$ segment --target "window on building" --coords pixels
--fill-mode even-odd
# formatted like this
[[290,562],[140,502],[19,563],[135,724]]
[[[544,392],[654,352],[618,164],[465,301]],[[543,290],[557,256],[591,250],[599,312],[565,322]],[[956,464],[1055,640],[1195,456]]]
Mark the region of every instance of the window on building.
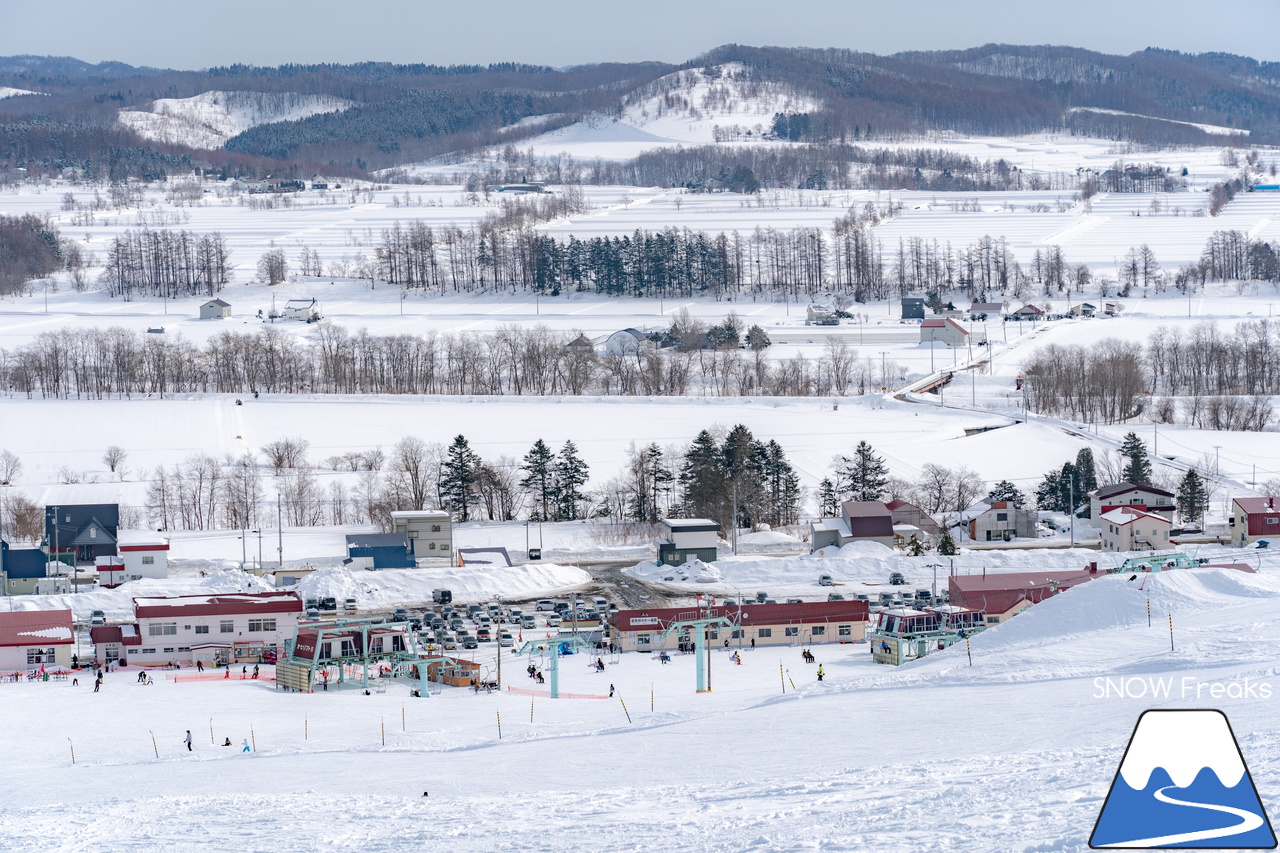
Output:
[[849,637],[852,633],[851,629],[851,625],[839,625],[838,628],[838,637]]
[[341,641],[341,656],[345,657],[354,656],[355,652],[355,647],[353,641],[349,639],[345,639]]
[[815,637],[820,636],[825,636],[825,626],[814,626],[811,630],[811,635]]
[[332,657],[331,652],[331,643],[325,641],[320,648],[320,657],[325,659]]
[[770,628],[761,628],[757,630],[757,636],[760,638],[771,638],[772,632]]
[[718,629],[714,628],[709,628],[707,632],[707,639],[712,640],[719,640],[719,633]]
[[196,625],[195,628],[195,634],[209,634],[209,625]]
[[1272,517],[1268,517],[1266,521],[1267,525],[1273,525],[1280,524],[1280,518]]
[[151,654],[155,654],[157,649],[151,648],[143,648],[139,650],[139,654],[145,654],[143,655]]
[[784,632],[786,637],[797,637],[799,634],[799,626],[786,626]]
[[272,632],[276,630],[276,619],[250,619],[248,626],[249,632]]
[[636,646],[649,646],[651,642],[651,637],[647,634],[638,634],[636,638]]
[[441,532],[441,525],[437,524],[432,526],[432,532],[438,533]]
[[178,647],[178,652],[190,652],[190,647]]
[[96,528],[90,528],[89,533],[89,538],[96,539]]
[[998,624],[1000,620],[998,616],[987,616],[986,619],[987,624]]
[[1001,512],[996,514],[997,521],[1008,521],[1008,514],[1004,512]]
[[220,623],[220,633],[234,633],[234,620],[222,620]]
[[177,623],[151,623],[148,627],[148,636],[159,636],[176,635],[177,627]]
[[141,565],[154,565],[155,561],[155,557],[151,555],[146,555],[141,557]]
[[49,663],[54,663],[55,648],[51,647],[45,648],[35,647],[27,648],[27,665],[39,665]]
[[433,542],[430,542],[428,546],[428,550],[435,550],[436,548],[436,544],[433,540]]
[[731,639],[742,639],[744,635],[743,629],[733,629],[731,633]]

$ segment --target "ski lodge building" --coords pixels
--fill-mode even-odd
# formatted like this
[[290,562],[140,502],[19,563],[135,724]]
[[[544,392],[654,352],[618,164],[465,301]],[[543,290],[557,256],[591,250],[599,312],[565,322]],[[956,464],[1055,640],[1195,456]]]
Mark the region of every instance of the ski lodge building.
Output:
[[1280,505],[1275,497],[1244,497],[1233,499],[1231,517],[1229,521],[1231,543],[1239,548],[1263,540],[1274,540],[1280,537]]
[[1058,592],[1097,578],[1099,574],[1095,564],[1089,568],[1078,570],[1059,570],[1035,572],[989,573],[970,575],[952,575],[948,582],[949,604],[969,609],[985,611],[987,624],[998,624]]
[[70,667],[75,642],[73,630],[72,610],[18,611],[0,612],[0,672],[8,673],[57,666]]
[[623,650],[643,652],[676,650],[681,642],[690,642],[690,638],[673,629],[672,624],[688,618],[695,612],[698,618],[725,617],[737,627],[730,628],[709,628],[707,640],[713,646],[723,646],[726,640],[735,648],[747,646],[788,645],[856,642],[865,639],[870,612],[868,601],[851,600],[847,601],[770,604],[725,605],[699,608],[654,608],[619,610],[609,620],[609,639]]
[[187,666],[197,662],[246,663],[273,662],[282,650],[286,639],[291,639],[303,610],[302,599],[294,592],[268,592],[133,598],[135,622],[124,626],[105,626],[116,630],[91,632],[96,659],[110,661],[112,652],[132,665],[160,665],[176,662]]

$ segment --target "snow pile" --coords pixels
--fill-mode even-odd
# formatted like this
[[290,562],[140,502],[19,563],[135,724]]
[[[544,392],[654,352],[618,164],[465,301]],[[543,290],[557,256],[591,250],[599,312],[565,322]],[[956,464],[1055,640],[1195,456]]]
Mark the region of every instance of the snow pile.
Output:
[[341,601],[354,597],[360,609],[382,609],[406,606],[426,606],[432,603],[432,590],[439,588],[452,590],[454,602],[478,602],[494,600],[522,600],[569,590],[589,582],[590,575],[577,567],[538,563],[518,566],[466,567],[441,567],[372,571],[339,567],[322,568],[302,579],[295,588],[305,598],[331,597]]
[[8,598],[9,606],[15,610],[50,610],[71,609],[76,621],[87,622],[94,610],[102,610],[108,622],[132,621],[134,616],[132,600],[137,597],[174,596],[204,594],[246,593],[271,591],[275,588],[258,577],[243,572],[238,569],[221,569],[195,576],[160,579],[143,579],[126,583],[112,589],[95,589],[59,595],[17,596]]
[[313,94],[209,91],[186,99],[155,99],[149,111],[122,110],[118,117],[120,123],[150,140],[208,149],[220,148],[230,138],[257,125],[280,121],[295,121],[320,113],[340,111],[350,106],[352,102],[331,96]]
[[644,561],[624,571],[628,575],[647,582],[677,584],[716,584],[723,580],[721,569],[717,564],[708,564],[694,558],[680,565],[661,565],[654,561]]

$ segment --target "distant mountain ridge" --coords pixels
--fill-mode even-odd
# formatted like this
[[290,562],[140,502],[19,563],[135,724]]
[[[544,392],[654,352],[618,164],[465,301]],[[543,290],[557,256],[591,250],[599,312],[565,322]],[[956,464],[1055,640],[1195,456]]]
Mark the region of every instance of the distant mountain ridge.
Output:
[[[51,172],[75,165],[89,175],[151,175],[171,169],[210,168],[257,174],[321,170],[337,174],[356,174],[483,148],[515,145],[577,122],[638,115],[647,131],[656,116],[677,116],[689,126],[704,115],[729,126],[712,143],[768,138],[815,145],[848,144],[867,139],[906,141],[934,131],[1003,136],[1050,131],[1150,144],[1263,144],[1280,142],[1280,64],[1222,53],[1192,55],[1152,48],[1123,57],[1063,46],[991,44],[965,50],[898,53],[886,56],[839,49],[764,47],[728,44],[676,66],[656,62],[587,64],[560,69],[514,62],[476,65],[371,62],[340,64],[235,65],[192,71],[138,67],[116,62],[88,63],[70,57],[0,56],[0,86],[40,93],[0,99],[0,170],[23,166]],[[206,106],[214,97],[248,103],[269,97],[281,103],[319,105],[297,109],[266,109],[211,116]],[[706,87],[677,76],[692,74],[707,75]],[[714,85],[718,75],[732,76],[733,87]],[[676,135],[671,118],[661,136]]]

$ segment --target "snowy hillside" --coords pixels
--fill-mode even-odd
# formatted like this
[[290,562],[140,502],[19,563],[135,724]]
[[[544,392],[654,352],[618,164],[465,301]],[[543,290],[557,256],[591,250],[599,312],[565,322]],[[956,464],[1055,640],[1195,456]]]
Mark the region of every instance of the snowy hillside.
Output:
[[615,114],[597,113],[569,126],[539,136],[521,144],[520,148],[532,147],[536,153],[548,156],[563,153],[579,159],[623,159],[635,156],[644,150],[664,145],[761,142],[768,133],[775,113],[805,113],[819,109],[820,103],[778,84],[752,80],[748,69],[734,62],[720,66],[682,71],[661,78],[624,98]]
[[[1229,718],[1264,806],[1275,815],[1280,781],[1280,730],[1274,712],[1277,585],[1275,578],[1204,570],[1153,575],[1142,591],[1119,575],[1073,589],[973,639],[971,665],[961,644],[899,669],[874,665],[862,644],[813,646],[827,677],[820,683],[795,647],[743,649],[739,666],[722,649],[711,653],[711,692],[695,694],[693,655],[676,655],[668,666],[645,654],[605,655],[606,671],[597,675],[575,656],[561,659],[561,690],[590,698],[554,700],[530,693],[525,659],[503,649],[503,693],[478,695],[452,687],[417,700],[404,680],[393,680],[365,695],[354,685],[308,694],[281,694],[267,681],[229,679],[183,682],[157,670],[153,686],[137,686],[132,669],[108,674],[98,695],[88,681],[0,683],[0,746],[9,761],[9,796],[0,810],[10,851],[42,851],[163,849],[192,850],[195,827],[202,849],[305,850],[561,850],[566,844],[599,851],[1008,851],[1082,853],[1140,713],[1149,708],[1220,708]],[[472,657],[494,678],[498,651],[485,643]],[[33,726],[31,720],[111,719],[111,725]],[[98,791],[90,813],[72,791]],[[1174,617],[1176,647],[1171,650],[1167,616]],[[1148,595],[1156,618],[1146,625]]]
[[339,111],[351,106],[351,102],[331,96],[278,93],[209,91],[190,98],[154,100],[150,110],[122,110],[119,115],[120,123],[134,130],[145,138],[159,142],[209,149],[219,148],[230,138],[254,126],[279,121],[293,121],[321,113]]
[[43,94],[43,93],[22,89],[0,86],[0,99],[15,97],[26,95]]

